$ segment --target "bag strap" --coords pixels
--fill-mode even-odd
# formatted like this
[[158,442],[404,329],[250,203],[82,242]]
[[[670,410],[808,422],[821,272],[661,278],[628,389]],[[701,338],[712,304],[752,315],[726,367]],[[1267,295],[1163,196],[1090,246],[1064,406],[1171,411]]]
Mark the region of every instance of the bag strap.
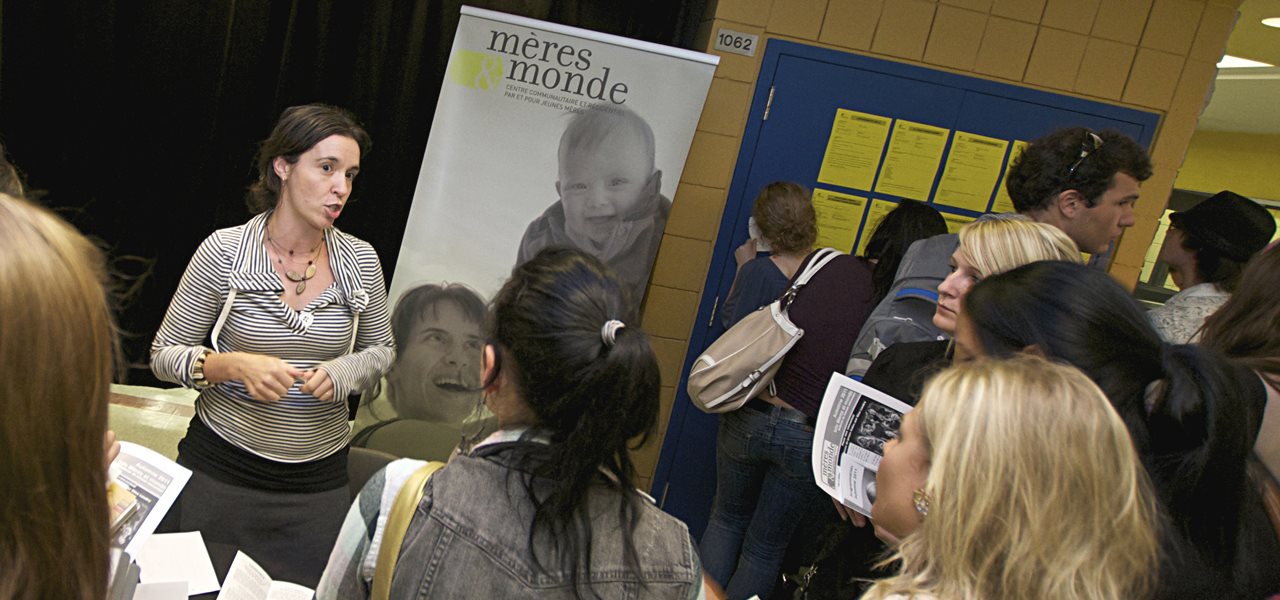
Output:
[[360,317],[360,313],[352,311],[353,318],[352,331],[352,336],[347,350],[347,354],[351,354],[354,352],[354,348],[358,331]]
[[812,259],[796,280],[784,294],[780,299],[782,303],[781,306],[785,309],[792,302],[797,291],[802,287],[824,266],[842,254],[840,251],[828,247],[816,251]]
[[224,303],[220,313],[211,330],[210,338],[213,349],[217,352],[222,352],[218,347],[217,338],[227,319],[236,295],[236,288],[230,287],[227,299]]
[[792,287],[798,288],[803,286],[823,267],[832,260],[843,254],[837,250],[828,247],[816,251],[813,259],[797,279]]
[[445,466],[443,462],[431,461],[412,473],[398,493],[389,513],[381,541],[376,563],[371,596],[371,600],[388,600],[391,583],[399,553],[410,522],[423,496],[425,484],[434,473]]

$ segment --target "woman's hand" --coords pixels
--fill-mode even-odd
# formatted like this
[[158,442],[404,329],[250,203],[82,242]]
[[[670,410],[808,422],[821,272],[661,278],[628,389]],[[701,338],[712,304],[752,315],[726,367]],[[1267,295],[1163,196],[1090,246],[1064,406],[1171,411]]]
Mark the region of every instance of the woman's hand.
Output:
[[104,468],[109,468],[113,461],[117,458],[121,451],[121,446],[114,431],[108,429],[104,436]]
[[303,384],[300,390],[301,392],[311,394],[321,401],[332,401],[334,398],[334,386],[332,380],[324,369],[320,368],[305,371],[303,375]]
[[748,262],[754,259],[758,253],[757,246],[757,240],[754,238],[749,238],[746,242],[739,246],[734,252],[734,256],[737,264],[737,268],[740,269]]
[[274,402],[284,396],[297,380],[302,379],[305,373],[283,360],[272,356],[239,352],[209,354],[205,363],[205,376],[212,383],[219,383],[230,380],[236,380],[242,382],[253,399],[265,402]]
[[704,570],[702,574],[703,580],[703,586],[705,597],[709,600],[727,600],[727,595],[722,587],[707,573]]
[[845,506],[840,502],[832,497],[832,501],[838,514],[843,521],[850,522],[853,526],[861,528],[867,524],[867,520],[864,515],[852,509]]

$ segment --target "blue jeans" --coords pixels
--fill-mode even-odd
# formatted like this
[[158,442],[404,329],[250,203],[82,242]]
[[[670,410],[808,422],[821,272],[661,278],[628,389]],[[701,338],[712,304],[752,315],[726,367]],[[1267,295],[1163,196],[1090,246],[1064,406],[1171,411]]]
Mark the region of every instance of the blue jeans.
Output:
[[709,523],[699,544],[704,570],[723,586],[731,600],[758,595],[766,600],[771,595],[789,542],[800,520],[823,506],[825,495],[814,482],[811,461],[813,432],[803,424],[781,418],[782,408],[775,407],[768,413],[745,407],[721,416],[717,444],[717,490]]

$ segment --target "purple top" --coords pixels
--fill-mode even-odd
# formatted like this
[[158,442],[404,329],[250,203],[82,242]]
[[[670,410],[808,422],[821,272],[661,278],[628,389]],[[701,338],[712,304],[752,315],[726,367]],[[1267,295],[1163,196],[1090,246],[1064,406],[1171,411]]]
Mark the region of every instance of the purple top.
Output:
[[[799,290],[788,311],[793,323],[804,330],[804,334],[784,359],[774,380],[779,398],[811,417],[816,417],[825,390],[833,372],[844,373],[853,344],[866,319],[874,307],[872,300],[873,284],[871,267],[864,259],[843,255],[830,261]],[[813,257],[812,252],[796,271],[801,274]]]

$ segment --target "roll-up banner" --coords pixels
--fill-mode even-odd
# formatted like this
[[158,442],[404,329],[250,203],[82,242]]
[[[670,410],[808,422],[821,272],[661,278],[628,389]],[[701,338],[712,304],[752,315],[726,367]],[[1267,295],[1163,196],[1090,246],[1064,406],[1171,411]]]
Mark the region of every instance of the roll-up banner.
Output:
[[[478,401],[480,330],[484,301],[491,298],[517,265],[549,245],[574,246],[595,255],[618,274],[637,309],[643,296],[718,57],[470,7],[463,7],[391,285],[399,357],[376,400],[362,402],[353,443],[404,455],[435,459],[438,449],[421,450],[419,440],[438,437],[448,449],[457,443],[460,422],[463,436],[472,434]],[[406,420],[439,425],[428,430],[408,427]]]

